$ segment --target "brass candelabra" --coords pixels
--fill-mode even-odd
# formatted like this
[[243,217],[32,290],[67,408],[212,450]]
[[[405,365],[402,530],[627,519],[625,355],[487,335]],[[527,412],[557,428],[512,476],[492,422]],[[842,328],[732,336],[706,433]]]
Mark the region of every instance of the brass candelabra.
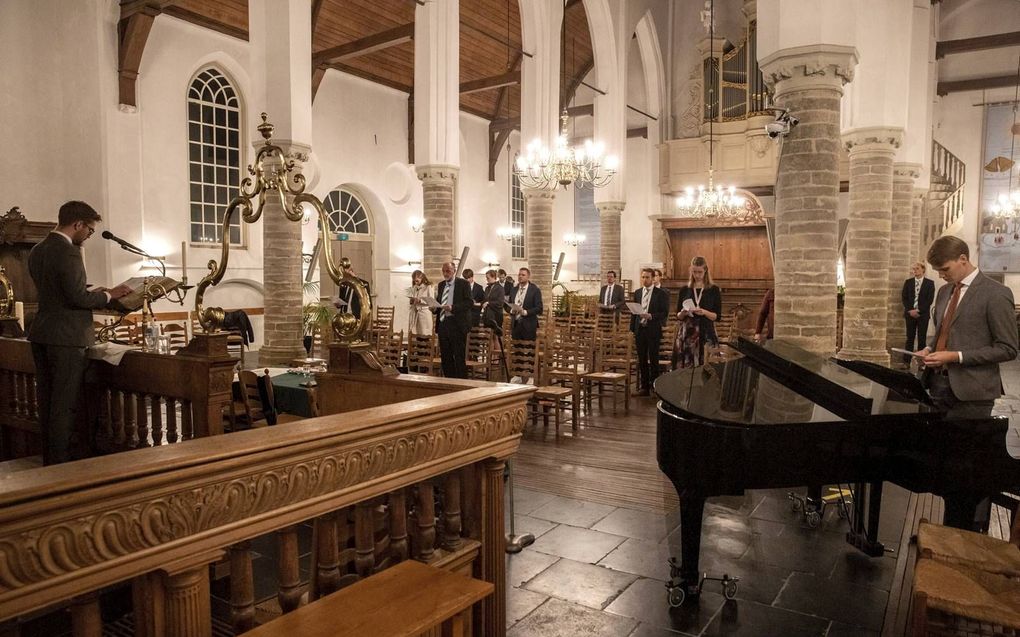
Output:
[[[195,304],[196,313],[203,330],[208,333],[218,331],[224,319],[224,310],[219,307],[203,307],[204,295],[208,287],[217,285],[224,275],[229,257],[229,225],[235,211],[239,209],[243,223],[254,223],[260,220],[268,195],[272,193],[279,197],[286,219],[301,224],[306,204],[316,211],[322,228],[329,228],[328,217],[322,202],[316,196],[305,192],[305,179],[293,159],[288,159],[283,150],[271,142],[274,127],[267,119],[267,113],[261,113],[262,123],[256,128],[265,140],[265,144],[258,150],[254,164],[248,166],[249,176],[242,181],[239,194],[231,200],[222,218],[220,239],[221,257],[219,261],[212,259],[207,263],[209,272],[196,287]],[[345,256],[338,264],[334,261],[329,241],[322,241],[324,263],[330,277],[337,286],[347,285],[353,288],[359,299],[362,310],[359,318],[348,312],[337,313],[332,320],[332,328],[335,336],[340,342],[357,343],[368,326],[371,313],[371,298],[358,278],[349,273],[350,261]]]

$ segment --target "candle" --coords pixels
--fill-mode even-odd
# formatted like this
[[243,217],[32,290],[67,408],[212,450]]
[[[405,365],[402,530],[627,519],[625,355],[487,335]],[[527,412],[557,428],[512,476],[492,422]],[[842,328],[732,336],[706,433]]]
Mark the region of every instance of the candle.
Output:
[[16,301],[14,305],[14,315],[22,329],[25,329],[24,316],[24,304],[20,301]]
[[181,282],[186,285],[187,282],[187,242],[182,240],[182,271]]

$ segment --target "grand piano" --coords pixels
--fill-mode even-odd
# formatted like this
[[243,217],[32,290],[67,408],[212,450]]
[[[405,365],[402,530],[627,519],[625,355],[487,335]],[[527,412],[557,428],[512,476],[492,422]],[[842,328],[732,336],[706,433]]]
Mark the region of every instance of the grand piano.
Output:
[[[858,485],[847,541],[873,557],[884,553],[877,537],[882,481],[888,481],[915,492],[930,492],[945,498],[945,524],[968,525],[979,501],[993,493],[1010,490],[1020,484],[1020,462],[1006,453],[1007,417],[995,415],[1001,408],[967,405],[948,413],[935,410],[916,377],[865,362],[829,360],[777,339],[761,346],[742,338],[728,346],[732,354],[726,361],[660,375],[653,388],[659,399],[657,421],[657,457],[659,467],[674,484],[681,503],[681,557],[672,561],[673,579],[668,586],[672,606],[699,595],[702,581],[698,565],[705,498],[742,494],[744,490],[847,483]],[[734,583],[727,578],[722,585],[729,598],[735,591]]]

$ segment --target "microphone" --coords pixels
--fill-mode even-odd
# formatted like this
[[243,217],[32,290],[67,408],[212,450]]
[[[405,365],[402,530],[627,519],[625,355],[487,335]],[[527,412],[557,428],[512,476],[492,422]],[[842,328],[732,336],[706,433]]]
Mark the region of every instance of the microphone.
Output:
[[109,231],[105,229],[101,234],[102,238],[113,241],[118,244],[124,249],[140,253],[144,255],[146,254],[144,250],[118,237]]
[[497,324],[494,319],[490,318],[485,320],[485,327],[490,327],[494,332],[497,336],[501,337],[503,333],[502,327]]

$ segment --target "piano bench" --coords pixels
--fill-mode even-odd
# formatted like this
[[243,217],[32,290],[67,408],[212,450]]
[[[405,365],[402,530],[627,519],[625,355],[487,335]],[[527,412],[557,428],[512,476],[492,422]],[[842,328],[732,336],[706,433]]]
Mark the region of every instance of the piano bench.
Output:
[[1020,547],[1005,541],[975,532],[932,524],[922,519],[918,527],[917,540],[918,554],[924,558],[946,563],[962,565],[976,570],[1012,578],[1020,581]]
[[911,619],[913,637],[977,637],[985,635],[999,637],[1020,635],[1020,582],[1003,576],[979,571],[960,565],[922,558],[917,561],[913,582]]
[[407,560],[270,621],[244,634],[250,637],[275,637],[281,635],[309,637],[410,637],[441,635],[455,637],[466,637],[470,629],[472,606],[494,592],[493,584],[440,569],[412,560]]

